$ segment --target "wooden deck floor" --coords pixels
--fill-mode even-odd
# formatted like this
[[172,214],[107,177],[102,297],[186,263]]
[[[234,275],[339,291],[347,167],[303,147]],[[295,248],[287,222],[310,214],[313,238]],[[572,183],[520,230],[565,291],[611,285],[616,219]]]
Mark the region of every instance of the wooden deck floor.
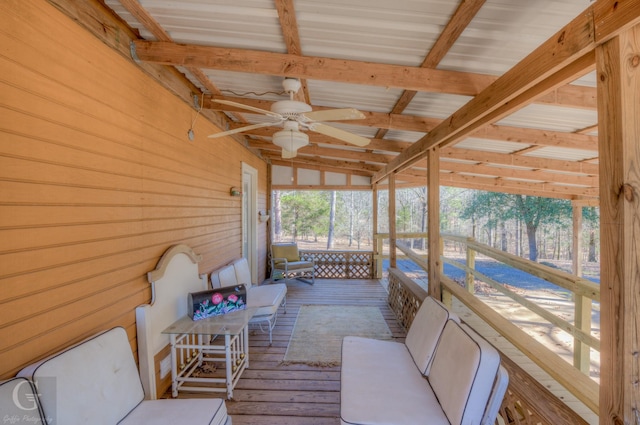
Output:
[[[339,425],[340,393],[340,367],[315,367],[304,365],[281,365],[300,306],[304,304],[349,305],[362,305],[379,307],[394,337],[403,340],[405,333],[387,304],[387,292],[377,280],[332,280],[318,279],[313,286],[297,281],[288,284],[287,313],[283,315],[281,307],[276,326],[273,331],[273,344],[269,346],[268,334],[259,331],[251,332],[250,341],[250,368],[245,370],[234,391],[234,399],[227,401],[227,408],[234,425],[308,425]],[[181,397],[202,396],[181,393]]]
[[[317,367],[296,364],[284,365],[282,363],[300,306],[304,304],[351,305],[378,306],[396,340],[404,341],[405,333],[387,304],[387,291],[378,280],[330,280],[318,279],[313,286],[295,281],[288,284],[287,314],[280,309],[277,324],[273,332],[273,344],[269,346],[268,334],[256,330],[250,333],[250,368],[245,370],[234,391],[234,400],[227,400],[227,408],[234,425],[338,425],[340,402],[340,367]],[[501,337],[457,301],[453,308],[461,317],[479,332],[580,414],[591,424],[597,424],[597,417],[522,354],[509,347]],[[179,397],[213,397],[206,394],[181,392]]]

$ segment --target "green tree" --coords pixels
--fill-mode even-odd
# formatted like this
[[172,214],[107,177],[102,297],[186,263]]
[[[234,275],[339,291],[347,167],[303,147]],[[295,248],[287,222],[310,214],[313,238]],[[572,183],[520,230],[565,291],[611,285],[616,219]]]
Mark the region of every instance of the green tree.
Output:
[[569,202],[564,200],[522,195],[515,195],[517,209],[525,224],[527,234],[529,250],[529,259],[533,261],[537,261],[538,255],[538,251],[536,237],[536,233],[541,223],[551,223],[560,224],[563,216],[565,217],[571,213],[571,206]]
[[294,191],[290,192],[283,192],[280,197],[282,221],[282,227],[283,231],[291,235],[293,240],[297,240],[299,236],[307,237],[311,235],[317,236],[319,234],[326,235],[328,230],[328,219],[330,206],[326,192],[310,191]]

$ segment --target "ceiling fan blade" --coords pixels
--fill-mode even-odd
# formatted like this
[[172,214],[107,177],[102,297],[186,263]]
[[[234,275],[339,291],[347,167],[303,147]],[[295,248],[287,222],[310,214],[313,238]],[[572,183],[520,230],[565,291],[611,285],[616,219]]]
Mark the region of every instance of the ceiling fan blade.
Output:
[[320,123],[314,123],[309,126],[310,130],[329,136],[339,139],[351,144],[362,147],[368,145],[371,140],[367,138],[334,127]]
[[314,121],[326,121],[349,120],[363,119],[367,117],[363,113],[358,110],[354,108],[345,108],[343,109],[338,109],[322,110],[309,112],[302,114],[302,118],[307,120]]
[[222,132],[209,135],[208,138],[217,138],[226,136],[251,130],[264,127],[280,124],[279,123],[267,122],[260,123],[251,125]]
[[232,106],[250,111],[259,113],[280,119],[283,119],[283,116],[277,113],[267,110],[236,102],[232,101],[225,100],[219,99],[213,99],[214,102],[227,105]]

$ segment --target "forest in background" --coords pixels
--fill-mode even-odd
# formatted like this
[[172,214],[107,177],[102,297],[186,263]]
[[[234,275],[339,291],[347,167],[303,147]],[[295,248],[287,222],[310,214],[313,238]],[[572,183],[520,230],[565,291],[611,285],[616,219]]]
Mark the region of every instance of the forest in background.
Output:
[[[572,206],[569,200],[554,199],[447,187],[440,187],[440,232],[470,237],[490,246],[534,261],[546,259],[557,260],[570,260],[572,256]],[[311,241],[322,244],[327,249],[341,249],[372,250],[373,227],[372,191],[274,191],[272,202],[272,229],[274,241]],[[426,232],[427,218],[427,189],[423,188],[397,189],[396,194],[396,229],[398,233],[413,232]],[[583,207],[583,260],[589,262],[599,262],[599,210],[595,207]],[[378,191],[378,233],[388,233],[388,191]],[[412,242],[415,249],[422,249],[424,239],[417,239]]]

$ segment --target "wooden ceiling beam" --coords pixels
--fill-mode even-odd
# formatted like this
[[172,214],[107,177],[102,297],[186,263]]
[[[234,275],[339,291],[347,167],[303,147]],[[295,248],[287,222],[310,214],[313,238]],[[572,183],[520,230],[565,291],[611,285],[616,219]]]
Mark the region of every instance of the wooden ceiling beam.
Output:
[[599,175],[599,168],[597,164],[592,164],[584,162],[569,161],[530,156],[498,153],[489,152],[451,147],[440,149],[440,158],[444,157],[456,160],[471,161],[486,164],[492,164],[542,170],[581,174],[593,176]]
[[[160,41],[134,40],[132,44],[135,59],[140,61],[167,65],[214,69],[306,79],[313,79],[383,87],[390,87],[418,91],[475,96],[492,84],[498,78],[491,75],[367,62],[328,58],[304,56],[251,50],[233,49],[211,46],[189,45]],[[582,88],[586,92],[591,91],[592,95],[574,96],[556,96],[551,100],[542,101],[569,107],[587,107],[581,97],[589,98],[595,95],[595,88]]]
[[[355,170],[345,170],[344,168],[336,167],[332,167],[324,165],[323,166],[312,164],[304,163],[304,169],[313,170],[323,172],[330,172],[367,177],[371,177],[374,173],[369,171]],[[286,159],[281,159],[278,155],[269,154],[269,159],[272,165],[292,168],[292,164],[295,169],[300,163]]]
[[582,186],[594,188],[598,188],[598,176],[593,176],[569,174],[563,174],[546,171],[540,169],[532,170],[498,167],[489,165],[464,163],[445,161],[440,161],[440,167],[441,171],[448,171],[458,173],[484,175],[494,177],[529,180],[547,183],[551,183]]
[[[289,54],[301,56],[302,52],[295,9],[293,0],[275,0],[275,5],[277,10],[281,28],[287,51]],[[305,79],[301,79],[301,89],[294,96],[296,100],[311,104],[311,101],[307,83]]]
[[476,95],[495,80],[493,76],[455,71],[449,71],[379,63],[277,53],[253,50],[234,49],[210,46],[180,44],[161,41],[147,41],[140,40],[132,42],[136,58],[142,61],[177,66],[184,66],[280,76],[285,77],[314,79],[430,92],[449,93],[471,96]]
[[359,162],[338,160],[329,159],[312,156],[298,155],[294,158],[283,160],[278,152],[273,152],[263,151],[263,157],[271,159],[283,161],[290,164],[304,164],[323,167],[324,166],[335,169],[349,170],[354,171],[366,172],[373,174],[381,169],[380,165],[367,164]]
[[551,184],[522,182],[496,178],[488,178],[473,176],[452,174],[452,173],[441,175],[440,180],[440,185],[495,192],[518,194],[526,194],[532,196],[563,199],[586,198],[596,198],[598,195],[598,189],[589,188],[585,189]]
[[[393,140],[381,139],[371,139],[371,142],[365,148],[371,151],[382,151],[398,153],[407,148],[412,143]],[[353,145],[339,139],[313,132],[307,132],[311,144],[325,144],[339,146],[353,147]],[[267,127],[249,131],[249,132],[243,134],[263,138],[271,138],[275,132],[281,130],[280,128],[272,127]]]
[[[578,149],[598,151],[598,137],[585,134],[543,130],[491,124],[470,133],[469,137],[500,141],[506,141],[520,143],[527,145],[533,145],[572,148]],[[275,127],[266,129],[251,130],[245,134],[264,135],[268,136],[281,129]],[[389,114],[380,113],[364,112],[371,120],[376,119],[385,120],[384,116]],[[391,118],[384,122],[392,123],[391,128],[401,130],[407,130],[406,127],[396,127],[396,123]],[[241,128],[245,125],[241,123],[230,123],[228,128],[231,129]],[[406,142],[405,148],[409,146],[412,142]],[[421,117],[415,117],[416,122],[423,118]],[[441,122],[441,120],[431,119],[427,119],[430,121],[436,121]],[[352,121],[351,124],[355,124],[359,121]],[[313,136],[314,132],[309,134]]]
[[[323,157],[336,158],[354,161],[371,163],[386,164],[393,158],[393,156],[367,152],[341,149],[323,148],[311,144],[298,149],[298,154],[305,155],[311,155]],[[254,140],[249,140],[249,146],[251,147],[264,150],[269,150],[281,152],[281,148],[269,142],[261,142]]]

